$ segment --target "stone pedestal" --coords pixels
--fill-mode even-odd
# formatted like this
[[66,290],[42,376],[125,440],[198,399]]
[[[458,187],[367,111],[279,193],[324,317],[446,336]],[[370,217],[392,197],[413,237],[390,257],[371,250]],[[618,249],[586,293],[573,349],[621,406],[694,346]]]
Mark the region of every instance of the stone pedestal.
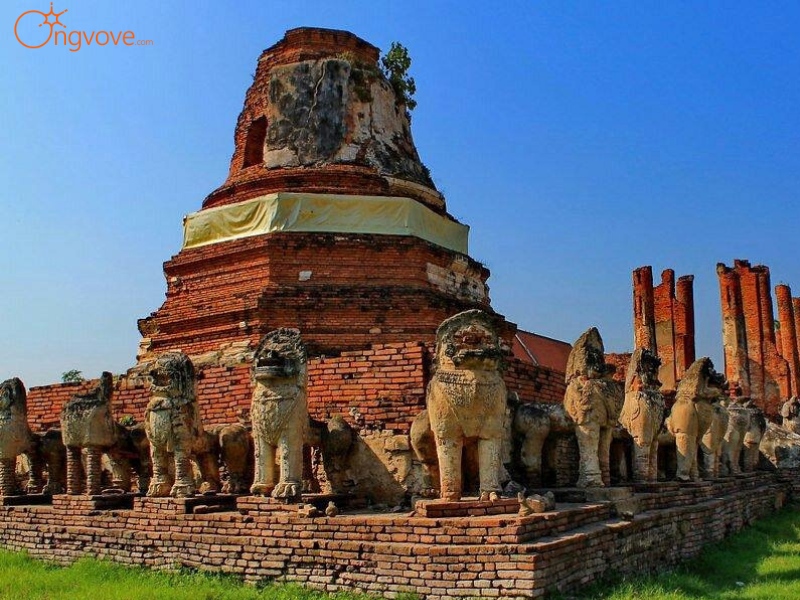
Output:
[[119,494],[77,495],[60,494],[52,497],[52,504],[54,509],[75,512],[86,512],[102,510],[133,509],[137,494],[127,493]]
[[333,502],[339,511],[361,509],[366,507],[366,500],[361,497],[343,494],[303,493],[299,503],[287,503],[270,497],[260,496],[241,496],[236,499],[236,508],[245,515],[254,512],[271,512],[280,511],[297,512],[299,504],[310,505],[324,513],[329,503]]
[[511,514],[518,513],[520,506],[519,500],[515,498],[502,498],[496,501],[481,501],[476,498],[466,498],[459,501],[429,500],[418,500],[415,505],[416,516],[429,518],[481,516]]
[[4,496],[0,496],[0,506],[12,506],[35,505],[52,504],[53,495],[47,494],[20,494],[22,495]]
[[136,497],[133,504],[134,510],[143,512],[175,514],[202,514],[214,512],[231,512],[237,509],[236,503],[237,496],[228,494],[215,494],[211,495],[199,495],[183,498],[161,497]]

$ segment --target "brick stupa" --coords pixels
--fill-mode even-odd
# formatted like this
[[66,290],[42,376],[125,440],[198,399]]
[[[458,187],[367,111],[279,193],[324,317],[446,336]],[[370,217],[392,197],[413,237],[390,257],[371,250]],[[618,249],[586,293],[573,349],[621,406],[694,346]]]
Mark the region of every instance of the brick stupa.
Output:
[[[457,222],[449,213],[413,143],[407,109],[378,67],[379,49],[349,32],[303,27],[288,31],[282,40],[262,53],[234,133],[235,148],[226,182],[206,198],[199,212],[186,216],[182,251],[163,265],[168,285],[164,305],[138,324],[142,337],[140,361],[175,348],[192,355],[212,351],[232,342],[256,342],[263,333],[279,326],[299,327],[312,353],[330,355],[379,343],[433,341],[436,328],[447,316],[472,307],[492,312],[486,282],[490,272],[467,254],[468,227]],[[515,327],[504,323],[504,336],[511,344]]]

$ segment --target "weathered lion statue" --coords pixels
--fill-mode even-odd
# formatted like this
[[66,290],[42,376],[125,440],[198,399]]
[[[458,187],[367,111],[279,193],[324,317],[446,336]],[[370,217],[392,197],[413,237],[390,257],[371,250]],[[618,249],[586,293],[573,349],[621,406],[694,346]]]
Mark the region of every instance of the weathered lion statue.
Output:
[[800,434],[800,397],[794,396],[785,402],[781,407],[780,414],[782,418],[782,426],[793,433]]
[[[111,373],[103,371],[97,386],[89,392],[73,396],[64,406],[60,415],[63,442],[67,449],[67,493],[75,495],[85,492],[89,495],[100,494],[102,485],[102,455],[117,442],[117,432],[111,409],[111,400],[113,392],[113,381]],[[85,472],[82,460],[82,453],[85,449],[86,459]]]
[[615,367],[605,363],[604,345],[598,330],[592,327],[580,336],[573,346],[568,358],[565,380],[567,384],[564,399],[564,406],[569,416],[575,423],[580,456],[578,487],[599,487],[610,485],[610,450],[614,428],[617,423],[624,400],[622,385],[610,379]]
[[[36,447],[36,441],[28,425],[27,418],[27,395],[24,385],[20,379],[13,378],[0,383],[0,494],[6,496],[18,493],[15,474],[17,456],[24,454],[32,457]],[[32,465],[29,472],[28,492],[36,492],[39,486],[36,466]]]
[[478,449],[478,467],[480,499],[493,500],[499,497],[507,390],[501,374],[502,354],[499,337],[491,317],[481,310],[469,310],[448,318],[437,328],[435,358],[435,372],[427,388],[427,410],[436,445],[440,476],[441,497],[446,500],[459,500],[462,494],[462,452],[466,438],[476,438]]
[[[255,474],[251,492],[255,495],[269,495],[290,503],[301,498],[303,480],[303,446],[309,425],[306,394],[307,378],[307,357],[305,347],[297,329],[281,328],[265,334],[256,351],[252,368],[253,391],[251,413],[255,463]],[[279,473],[275,473],[276,449],[279,449],[280,462]]]
[[704,479],[713,479],[719,477],[722,456],[724,445],[724,438],[727,431],[729,420],[729,414],[726,406],[720,400],[712,404],[713,411],[711,424],[706,432],[701,438],[700,448],[701,452],[702,460],[699,464],[701,475]]
[[761,409],[751,402],[745,407],[750,413],[750,423],[743,440],[743,471],[750,472],[757,470],[759,464],[760,454],[760,443],[766,432],[767,428],[767,422],[764,414]]
[[657,480],[658,436],[664,419],[665,403],[660,390],[661,383],[658,379],[658,371],[661,361],[654,353],[647,349],[639,348],[633,353],[626,372],[625,395],[624,403],[618,421],[630,434],[633,440],[633,480],[637,482],[653,482]]
[[[183,352],[170,352],[160,356],[155,360],[149,373],[149,381],[151,398],[146,409],[144,421],[146,434],[149,441],[153,474],[147,496],[189,497],[197,492],[192,470],[192,458],[198,462],[202,476],[201,492],[216,492],[219,488],[219,474],[216,456],[210,450],[207,437],[203,428],[195,393],[195,371],[191,360]],[[170,460],[174,461],[174,484],[170,469]]]
[[666,421],[667,429],[675,438],[677,461],[676,478],[680,481],[699,480],[699,472],[697,459],[701,439],[711,425],[713,418],[712,402],[722,395],[727,386],[724,376],[716,372],[711,359],[704,357],[695,361],[684,374],[677,387],[675,402]]

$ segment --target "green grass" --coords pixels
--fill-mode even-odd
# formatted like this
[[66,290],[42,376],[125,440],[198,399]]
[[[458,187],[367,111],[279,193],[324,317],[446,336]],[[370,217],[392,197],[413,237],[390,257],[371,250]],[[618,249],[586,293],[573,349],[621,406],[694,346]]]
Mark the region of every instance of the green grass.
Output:
[[716,599],[779,600],[800,600],[800,510],[788,508],[776,515],[756,522],[746,530],[720,543],[706,548],[699,557],[672,571],[649,577],[640,577],[594,586],[578,594],[565,595],[570,598],[621,600],[643,599],[652,600]]
[[[800,510],[789,508],[774,516],[757,522],[747,530],[719,544],[707,548],[698,558],[671,572],[651,577],[643,577],[598,585],[578,594],[568,594],[567,598],[623,600],[675,600],[705,598],[711,599],[784,600],[800,599]],[[367,596],[352,594],[329,595],[292,585],[271,585],[259,588],[245,585],[235,578],[186,571],[169,573],[127,567],[93,559],[83,559],[66,568],[28,558],[27,554],[0,551],[0,599],[7,600],[354,600],[369,600]]]
[[152,571],[147,569],[126,567],[109,562],[88,558],[79,560],[67,568],[32,559],[24,553],[0,551],[0,599],[7,600],[330,600],[371,600],[367,596],[352,594],[325,594],[294,585],[272,585],[260,588],[246,585],[236,578],[188,571],[173,573]]

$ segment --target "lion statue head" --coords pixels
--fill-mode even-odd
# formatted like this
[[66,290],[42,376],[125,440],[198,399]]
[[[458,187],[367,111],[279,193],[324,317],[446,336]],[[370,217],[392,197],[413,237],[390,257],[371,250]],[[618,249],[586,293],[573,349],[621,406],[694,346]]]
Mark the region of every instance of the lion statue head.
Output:
[[170,352],[161,355],[154,361],[148,375],[150,393],[153,400],[169,400],[176,401],[181,404],[195,401],[195,370],[191,359],[182,352]]
[[495,370],[503,367],[503,352],[493,317],[480,310],[474,309],[459,313],[442,322],[437,330],[435,354],[438,368],[450,368],[465,370]]
[[676,401],[705,401],[712,402],[724,394],[727,389],[727,382],[724,375],[717,372],[710,358],[704,357],[695,361],[684,374],[677,387],[676,394]]
[[13,413],[22,414],[27,414],[27,399],[26,390],[22,381],[15,377],[4,381],[0,385],[0,419],[10,417]]
[[626,392],[638,391],[641,389],[660,389],[661,383],[658,378],[658,372],[661,365],[661,361],[657,355],[648,349],[642,348],[637,348],[632,355],[627,369],[625,387]]
[[591,327],[579,337],[574,344],[568,358],[565,380],[568,383],[579,376],[589,379],[601,379],[611,374],[616,370],[613,366],[605,362],[605,354],[603,342],[597,327]]
[[279,328],[268,333],[263,336],[255,353],[251,373],[254,380],[259,381],[286,379],[294,379],[304,374],[307,360],[306,348],[301,339],[299,330],[291,328]]

